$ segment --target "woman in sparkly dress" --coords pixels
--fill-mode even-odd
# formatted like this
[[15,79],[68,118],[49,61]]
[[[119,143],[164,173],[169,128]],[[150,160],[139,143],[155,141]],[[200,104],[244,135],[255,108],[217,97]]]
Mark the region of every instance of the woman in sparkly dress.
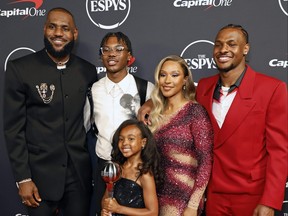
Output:
[[161,157],[161,167],[164,173],[164,183],[158,191],[158,196],[160,208],[160,216],[193,216],[200,215],[202,207],[204,194],[210,175],[212,164],[212,154],[213,130],[208,115],[203,107],[195,101],[195,87],[193,81],[191,72],[186,63],[181,57],[172,55],[162,59],[156,68],[155,73],[155,88],[151,96],[154,106],[150,115],[151,125],[151,129],[154,135],[159,153]]

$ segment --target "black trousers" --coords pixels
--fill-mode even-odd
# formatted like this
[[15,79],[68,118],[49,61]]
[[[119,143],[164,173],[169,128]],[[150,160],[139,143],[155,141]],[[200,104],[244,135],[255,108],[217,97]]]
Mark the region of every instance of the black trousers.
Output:
[[101,201],[106,189],[106,185],[101,176],[101,172],[104,167],[106,160],[104,160],[100,158],[96,155],[95,148],[96,143],[97,139],[92,130],[90,130],[87,134],[87,143],[92,165],[93,185],[93,189],[91,199],[90,209],[89,216],[100,216],[101,214]]
[[[107,161],[100,158],[96,155],[97,161],[97,165],[94,175],[93,173],[94,182],[93,193],[95,196],[95,203],[94,203],[96,211],[97,216],[100,216],[101,214],[101,202],[105,192],[106,188],[106,184],[102,178],[101,173]],[[96,214],[92,215],[95,216],[95,215]]]
[[[65,190],[62,198],[58,201],[42,200],[39,207],[33,208],[28,206],[28,212],[29,216],[85,216],[89,216],[89,210],[90,200],[91,194],[84,189],[71,162],[68,162],[66,177]],[[50,183],[53,184],[53,182]]]

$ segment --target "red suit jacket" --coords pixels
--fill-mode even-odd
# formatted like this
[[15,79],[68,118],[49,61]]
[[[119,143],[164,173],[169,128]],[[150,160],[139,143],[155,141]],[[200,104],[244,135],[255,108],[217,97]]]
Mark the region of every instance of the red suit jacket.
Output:
[[208,186],[208,191],[212,193],[242,194],[261,195],[260,204],[266,205],[276,209],[281,209],[282,204],[284,197],[285,184],[287,176],[287,166],[288,160],[287,153],[288,149],[287,138],[287,89],[285,83],[274,78],[255,72],[247,65],[247,69],[236,95],[227,114],[221,129],[219,127],[213,115],[212,110],[213,94],[219,75],[214,76],[200,80],[197,89],[197,101],[207,109],[213,125],[215,136],[214,134],[213,165],[211,179]]

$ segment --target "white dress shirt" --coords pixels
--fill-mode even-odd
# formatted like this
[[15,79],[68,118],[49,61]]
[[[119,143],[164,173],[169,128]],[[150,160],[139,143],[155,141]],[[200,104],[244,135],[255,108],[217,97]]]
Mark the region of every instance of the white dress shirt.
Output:
[[[118,83],[113,82],[106,76],[101,79],[93,84],[91,91],[94,104],[94,120],[99,132],[97,141],[96,146],[96,152],[97,156],[105,160],[111,160],[111,154],[112,146],[111,144],[114,133],[121,123],[127,119],[136,118],[138,110],[140,107],[140,99],[134,77],[128,73],[126,77]],[[86,103],[84,111],[84,117],[86,124],[89,120],[90,112],[90,108]],[[154,85],[150,82],[148,82],[146,94],[146,100],[148,100],[153,89]]]
[[226,87],[222,86],[221,88],[221,92],[220,101],[214,100],[213,99],[212,110],[214,116],[217,121],[219,127],[221,128],[231,105],[236,95],[237,91],[238,90],[235,90],[228,94],[228,91],[230,87]]

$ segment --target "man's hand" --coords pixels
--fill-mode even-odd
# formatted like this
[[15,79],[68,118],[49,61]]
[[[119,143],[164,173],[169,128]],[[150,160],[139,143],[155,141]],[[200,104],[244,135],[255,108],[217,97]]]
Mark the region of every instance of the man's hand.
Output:
[[19,194],[22,200],[22,203],[26,205],[26,206],[33,207],[37,207],[40,205],[41,199],[36,186],[33,181],[27,181],[29,182],[20,183],[19,186]]
[[262,205],[259,204],[255,209],[253,215],[254,216],[274,216],[274,209],[270,207]]
[[151,99],[148,100],[142,105],[138,111],[137,119],[140,121],[144,122],[146,125],[150,125],[152,123],[149,120],[149,115],[153,107],[153,104]]

